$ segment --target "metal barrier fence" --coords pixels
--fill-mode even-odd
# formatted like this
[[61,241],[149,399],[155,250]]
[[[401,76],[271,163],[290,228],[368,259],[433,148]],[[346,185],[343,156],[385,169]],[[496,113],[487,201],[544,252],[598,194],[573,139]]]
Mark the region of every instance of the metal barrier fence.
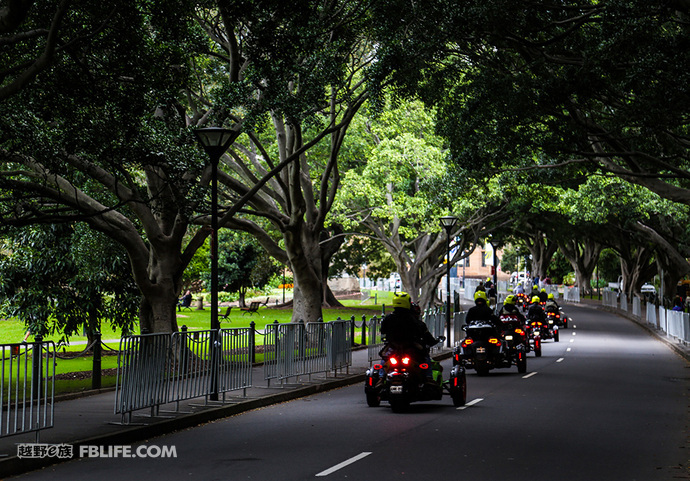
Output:
[[453,318],[453,325],[454,345],[457,346],[465,336],[462,326],[465,324],[465,320],[467,313],[466,311],[462,312],[455,312]]
[[325,323],[321,322],[311,323],[294,323],[280,324],[276,323],[266,326],[264,341],[264,376],[265,380],[277,379],[282,381],[291,377],[314,374],[320,372],[336,371],[348,367],[351,363],[351,320],[343,320]]
[[220,329],[221,361],[218,368],[218,393],[225,393],[242,389],[243,391],[252,386],[252,371],[255,336],[252,328],[236,328],[232,329]]
[[[681,342],[690,343],[690,313],[657,307],[654,303],[647,303],[643,312],[641,299],[637,296],[633,296],[631,306],[631,312],[632,316],[646,323],[653,328],[658,329],[675,338]],[[628,304],[626,295],[621,293],[619,300],[616,296],[616,292],[610,291],[603,291],[603,305],[624,312],[628,313]]]
[[642,315],[641,302],[640,298],[636,296],[633,296],[632,303],[632,315],[640,319]]
[[251,361],[254,339],[252,328],[176,332],[171,334],[146,334],[121,338],[116,382],[115,413],[125,415],[141,409],[151,408],[152,412],[164,404],[222,393],[251,387],[252,380]]
[[371,363],[372,361],[380,359],[379,352],[383,346],[383,342],[380,330],[382,318],[378,318],[375,316],[370,319],[367,330],[368,362]]
[[[423,320],[432,336],[436,338],[440,336],[445,336],[446,314],[445,305],[443,308],[439,307],[426,310]],[[430,348],[430,353],[433,354],[442,350],[444,343],[440,343]]]
[[482,280],[476,279],[465,279],[465,284],[464,295],[464,299],[474,301],[474,294],[476,289],[481,281]]
[[124,414],[146,408],[153,408],[167,402],[169,385],[167,379],[168,356],[170,350],[171,334],[144,334],[140,335],[123,337],[120,341],[116,382],[115,413]]
[[651,325],[655,327],[658,327],[657,320],[656,307],[655,305],[651,303],[647,303],[646,308],[646,322]]
[[0,344],[1,363],[3,376],[0,380],[0,438],[30,432],[36,432],[36,442],[39,442],[40,431],[54,426],[54,407],[56,352],[55,344],[51,341],[45,342],[38,338],[36,342],[30,343]]
[[602,291],[602,304],[607,307],[618,308],[618,302],[617,293],[609,290]]
[[353,320],[345,321],[338,319],[337,321],[326,323],[328,344],[331,348],[329,354],[329,370],[335,371],[345,369],[349,374],[349,368],[352,364],[352,352],[351,348],[353,344],[352,334],[352,327],[350,324],[354,322]]
[[627,295],[624,293],[620,293],[620,298],[619,296],[620,303],[619,308],[625,312],[628,312],[628,302]]
[[579,287],[570,287],[564,286],[563,288],[564,300],[567,302],[573,302],[578,303],[581,301],[580,296]]
[[664,308],[660,308],[659,310],[664,312],[665,322],[665,332],[669,335],[677,338],[686,342],[690,342],[690,314],[685,312],[679,311],[668,310]]

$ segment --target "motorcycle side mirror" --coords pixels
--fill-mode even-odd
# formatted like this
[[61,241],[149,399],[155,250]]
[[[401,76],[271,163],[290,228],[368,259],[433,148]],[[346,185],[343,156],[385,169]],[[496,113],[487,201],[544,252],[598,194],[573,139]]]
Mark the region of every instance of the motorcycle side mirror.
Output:
[[444,336],[439,336],[438,339],[439,342],[442,342],[446,340],[446,337]]

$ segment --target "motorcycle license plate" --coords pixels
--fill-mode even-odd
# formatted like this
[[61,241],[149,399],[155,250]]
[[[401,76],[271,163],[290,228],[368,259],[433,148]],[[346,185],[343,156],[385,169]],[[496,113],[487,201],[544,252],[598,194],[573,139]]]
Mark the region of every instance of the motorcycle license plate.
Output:
[[486,348],[483,347],[479,347],[476,349],[476,353],[482,354],[486,352]]
[[402,394],[403,392],[403,386],[401,385],[395,385],[390,387],[390,393],[393,394]]

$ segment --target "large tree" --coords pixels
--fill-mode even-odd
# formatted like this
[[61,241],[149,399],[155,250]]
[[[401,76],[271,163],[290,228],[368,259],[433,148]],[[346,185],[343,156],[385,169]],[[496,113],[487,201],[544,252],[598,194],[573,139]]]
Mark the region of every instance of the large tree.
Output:
[[[369,96],[366,72],[374,58],[376,48],[367,32],[369,2],[350,1],[318,2],[302,0],[288,4],[281,1],[257,2],[220,2],[218,11],[208,10],[198,17],[209,38],[209,63],[199,66],[215,74],[204,76],[198,90],[190,92],[190,122],[240,123],[248,135],[236,143],[224,159],[220,179],[228,207],[239,198],[248,199],[241,209],[226,209],[221,220],[224,225],[253,234],[273,257],[288,265],[293,273],[295,287],[293,320],[321,318],[322,303],[336,303],[327,286],[328,268],[331,259],[344,240],[341,227],[327,222],[340,182],[340,154],[350,122]],[[286,167],[258,189],[257,182],[268,174],[276,172],[282,164]],[[268,225],[281,235],[279,243],[267,229]]]
[[[648,2],[621,1],[553,2],[520,0],[508,2],[470,0],[453,4],[439,0],[424,3],[425,15],[415,2],[383,2],[382,8],[397,8],[409,15],[404,23],[391,17],[385,31],[398,46],[382,65],[393,67],[406,64],[397,78],[403,89],[420,92],[427,100],[439,107],[442,134],[449,139],[458,166],[473,171],[493,172],[507,167],[526,166],[550,168],[574,164],[590,170],[608,172],[644,186],[664,197],[690,205],[690,148],[687,113],[690,108],[690,7],[686,1]],[[413,68],[418,75],[403,75]]]
[[[182,286],[183,271],[210,233],[208,186],[212,176],[211,165],[204,161],[188,129],[197,126],[237,124],[246,133],[220,165],[222,225],[249,231],[278,259],[291,265],[296,281],[295,318],[316,319],[320,317],[324,266],[339,244],[336,225],[328,232],[324,223],[339,182],[338,155],[348,124],[367,95],[362,71],[374,51],[363,35],[367,2],[344,1],[325,4],[304,1],[287,5],[283,2],[130,2],[104,2],[87,8],[68,11],[88,46],[81,51],[71,49],[53,50],[51,65],[0,104],[0,188],[4,189],[1,222],[17,226],[78,220],[107,235],[126,248],[141,297],[140,324],[151,333],[177,330],[174,307]],[[53,13],[29,4],[30,10],[22,19],[22,31],[47,28]],[[2,54],[20,63],[30,63],[37,53],[20,42],[10,42]],[[267,219],[282,234],[284,249],[275,242],[256,217]]]
[[[37,74],[34,81],[0,103],[0,145],[2,202],[0,222],[20,226],[38,223],[83,222],[123,246],[129,257],[133,276],[141,292],[140,327],[151,332],[167,332],[176,329],[174,308],[180,288],[181,274],[200,240],[193,241],[183,253],[183,243],[188,227],[198,213],[210,174],[193,145],[191,135],[158,113],[178,102],[180,90],[188,83],[187,52],[197,50],[192,31],[192,2],[107,2],[74,5],[62,23],[77,28],[84,48],[55,50],[50,66]],[[32,4],[22,26],[25,30],[44,29],[53,12]],[[3,52],[18,62],[30,62],[36,52],[21,43],[10,43]]]
[[402,289],[409,293],[414,301],[426,307],[436,300],[439,282],[446,271],[447,237],[439,223],[440,216],[450,213],[458,217],[458,223],[451,233],[453,256],[449,261],[454,263],[471,252],[481,235],[486,235],[502,215],[502,199],[500,189],[493,192],[477,184],[462,197],[446,196],[443,191],[447,185],[458,181],[447,175],[446,157],[441,139],[433,134],[434,122],[432,112],[425,109],[420,102],[401,102],[377,115],[362,116],[358,124],[358,135],[354,136],[359,145],[359,164],[346,173],[339,196],[341,213],[349,220],[347,225],[357,232],[370,235],[384,246],[394,261],[402,282]]

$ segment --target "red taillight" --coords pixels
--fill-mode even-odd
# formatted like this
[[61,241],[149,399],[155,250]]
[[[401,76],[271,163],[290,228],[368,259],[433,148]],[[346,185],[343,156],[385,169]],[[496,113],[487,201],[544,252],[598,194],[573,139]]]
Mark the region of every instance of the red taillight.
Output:
[[373,379],[371,376],[369,379],[369,385],[372,386],[373,386]]
[[456,376],[454,379],[454,387],[457,387],[458,385],[458,380]]
[[496,338],[490,338],[488,341],[489,343],[497,345],[500,341]]
[[466,347],[474,342],[471,338],[466,338],[462,343],[462,347]]
[[403,365],[409,365],[411,360],[409,357],[403,357],[402,361]]
[[421,369],[425,370],[429,368],[429,365],[425,363],[423,363],[419,365],[420,369]]
[[517,328],[514,332],[517,334],[523,335],[522,334],[525,332],[521,329]]
[[375,364],[373,367],[374,370],[380,370],[384,367],[380,364]]
[[394,366],[398,364],[399,362],[397,358],[391,357],[389,360],[390,364]]
[[456,354],[455,357],[455,361],[459,361],[459,354]]

